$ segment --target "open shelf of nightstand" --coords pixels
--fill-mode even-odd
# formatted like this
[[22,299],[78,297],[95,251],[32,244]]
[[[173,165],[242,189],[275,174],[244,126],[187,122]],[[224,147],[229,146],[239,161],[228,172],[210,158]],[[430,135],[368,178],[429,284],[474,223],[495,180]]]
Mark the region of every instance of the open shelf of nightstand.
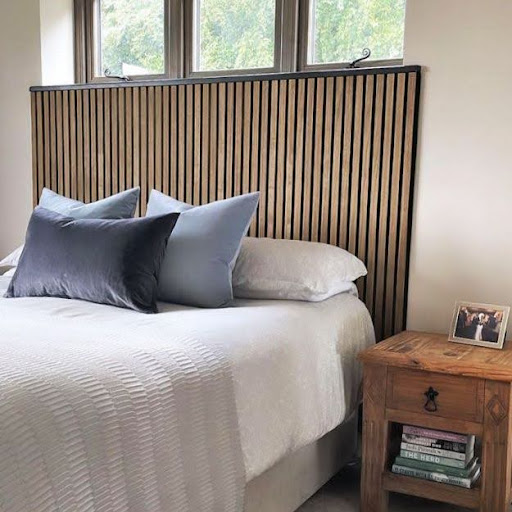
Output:
[[386,470],[383,474],[383,486],[385,490],[429,499],[433,499],[458,506],[469,508],[478,508],[480,501],[480,487],[478,482],[474,488],[469,489],[407,476],[395,474]]

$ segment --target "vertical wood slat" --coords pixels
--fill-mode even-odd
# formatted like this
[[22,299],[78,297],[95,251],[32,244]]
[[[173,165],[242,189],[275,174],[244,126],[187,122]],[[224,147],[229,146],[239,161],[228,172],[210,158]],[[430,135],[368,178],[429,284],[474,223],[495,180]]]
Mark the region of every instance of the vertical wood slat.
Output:
[[91,200],[90,190],[91,170],[90,161],[91,163],[90,144],[90,137],[91,133],[90,124],[90,90],[84,90],[83,93],[83,134],[83,183],[82,196],[80,199],[86,202],[90,202]]
[[377,261],[377,267],[382,270],[376,273],[375,328],[378,333],[383,332],[385,309],[386,277],[392,278],[392,276],[386,276],[387,262],[387,257],[390,247],[388,243],[389,227],[389,206],[391,166],[393,135],[394,109],[394,101],[395,75],[388,75],[385,81],[385,100],[383,130],[383,140],[382,157],[380,178],[379,219]]
[[397,74],[396,87],[394,112],[393,147],[391,169],[389,216],[388,251],[387,258],[385,302],[386,307],[384,318],[384,336],[389,337],[394,331],[394,316],[393,305],[396,287],[396,261],[399,230],[399,207],[403,151],[402,144],[404,117],[405,74]]
[[226,159],[225,182],[225,188],[224,192],[225,196],[230,197],[233,192],[233,158],[234,136],[234,119],[235,115],[234,106],[234,94],[235,84],[232,82],[227,84],[226,123]]
[[343,247],[347,247],[349,238],[350,193],[351,174],[349,170],[351,169],[352,147],[353,103],[354,95],[354,77],[350,76],[345,79],[344,93],[342,153],[341,160],[341,187],[340,208],[339,235],[339,244]]
[[39,92],[35,94],[36,98],[35,107],[36,111],[35,113],[36,117],[37,135],[37,146],[36,161],[33,161],[33,165],[37,176],[36,196],[32,199],[35,206],[36,205],[45,182],[44,167],[44,142],[43,119],[44,115],[43,106],[43,92]]
[[292,238],[293,208],[294,180],[294,170],[295,132],[296,128],[295,123],[296,107],[296,80],[290,80],[288,84],[287,118],[285,170],[284,197],[284,228],[283,238],[289,239]]
[[242,157],[243,135],[243,83],[237,82],[235,85],[235,120],[234,118],[235,130],[233,139],[234,151],[232,175],[233,195],[237,195],[241,194],[242,168]]
[[83,95],[84,91],[78,90],[76,92],[77,124],[76,134],[77,142],[77,178],[76,182],[77,188],[77,192],[76,199],[84,201],[84,184],[83,180],[84,168],[83,143],[83,133],[85,126],[85,121],[83,117]]
[[329,243],[337,246],[339,238],[339,219],[341,214],[340,209],[341,173],[341,155],[343,128],[343,109],[344,87],[345,82],[343,77],[337,77],[335,84],[333,131],[331,179],[332,183],[331,188],[330,230]]
[[105,192],[105,132],[104,109],[104,91],[98,88],[97,93],[96,100],[97,114],[96,112],[97,126],[97,183],[98,197],[101,198],[108,196]]
[[147,155],[148,175],[145,190],[146,195],[144,203],[147,203],[150,191],[154,188],[155,182],[155,163],[156,159],[155,144],[155,121],[156,117],[155,112],[155,87],[148,87],[147,104],[147,113],[148,119],[147,123],[148,127],[147,136],[148,136],[147,143]]
[[314,111],[315,79],[308,79],[306,85],[306,99],[305,138],[305,142],[303,166],[303,192],[302,229],[300,239],[305,240],[311,239],[310,224],[310,215],[312,208],[311,193],[312,171],[313,143],[313,135]]
[[321,196],[319,218],[320,216],[320,233],[319,240],[324,243],[329,243],[330,198],[330,193],[332,174],[331,162],[332,154],[332,141],[333,119],[334,103],[333,99],[334,91],[334,79],[330,77],[326,79],[325,88],[325,112],[324,117],[322,167],[321,180]]
[[70,170],[71,159],[70,152],[70,125],[69,102],[69,91],[63,91],[63,111],[62,115],[63,133],[63,169],[64,189],[63,193],[68,197],[71,195]]
[[373,131],[373,138],[372,165],[370,181],[370,199],[368,237],[368,254],[366,260],[368,272],[366,283],[365,303],[373,317],[376,315],[374,306],[375,302],[375,285],[377,270],[377,250],[378,232],[380,172],[382,137],[382,125],[384,102],[384,84],[385,76],[377,76],[376,84]]
[[410,73],[407,78],[406,106],[404,110],[405,122],[403,148],[403,155],[401,196],[399,201],[400,207],[400,220],[398,242],[397,272],[395,306],[395,330],[399,329],[406,323],[406,284],[408,276],[408,271],[410,235],[412,193],[415,139],[415,127],[418,115],[417,103],[419,99],[419,75],[415,73]]
[[[118,119],[119,123],[118,128],[118,147],[119,155],[118,159],[119,171],[119,190],[124,190],[127,188],[126,183],[126,153],[125,128],[126,112],[125,93],[125,89],[120,89],[118,95]],[[155,158],[159,158],[157,154]]]
[[259,164],[258,174],[259,172],[259,184],[260,198],[258,220],[258,236],[262,237],[267,235],[266,227],[267,211],[266,205],[268,200],[267,190],[268,186],[268,132],[269,110],[269,97],[270,81],[264,81],[261,85],[261,114],[260,128],[261,126],[260,137]]
[[90,200],[95,201],[102,198],[98,193],[97,157],[98,153],[97,141],[97,111],[96,90],[91,90],[89,102],[90,110],[90,163],[91,167],[90,176],[90,192],[91,190]]
[[77,91],[73,90],[69,90],[69,102],[70,108],[69,112],[70,138],[70,194],[73,199],[77,199],[77,176],[78,172],[77,163],[77,120],[78,122],[76,107],[77,109]]
[[111,189],[108,193],[116,194],[119,190],[119,150],[118,146],[119,138],[118,139],[119,127],[118,96],[120,91],[117,89],[112,89],[111,92],[110,104],[111,108],[111,149],[112,153],[111,162]]
[[37,156],[38,144],[38,112],[36,103],[37,99],[35,94],[31,96],[31,133],[32,155],[32,190],[33,206],[36,206],[36,199],[39,194],[39,189],[38,185],[39,181],[38,176]]
[[303,171],[304,161],[303,157],[304,141],[304,131],[306,96],[306,84],[304,80],[299,80],[297,87],[295,141],[295,146],[294,163],[295,171],[293,189],[293,215],[292,219],[293,229],[293,239],[297,240],[301,240],[303,193]]
[[373,316],[378,339],[396,332],[405,327],[414,158],[416,134],[419,72],[396,72],[334,76],[279,78],[162,85],[39,91],[32,96],[33,189],[34,205],[45,186],[75,198],[88,202],[134,186],[141,186],[140,214],[144,214],[150,191],[155,188],[185,201],[199,204],[257,190],[261,191],[259,210],[250,227],[249,235],[320,241],[341,246],[358,255],[367,264],[368,276],[358,282],[359,290]]
[[194,166],[193,168],[194,160],[193,162],[194,155],[193,151],[194,149],[193,145],[194,139],[194,112],[193,108],[194,96],[193,85],[188,85],[186,88],[186,155],[185,159],[186,185],[186,200],[188,203],[192,203],[194,199],[193,192],[193,178]]
[[316,80],[316,88],[314,112],[314,135],[313,158],[313,169],[311,177],[312,183],[311,212],[311,230],[310,237],[312,241],[319,241],[321,201],[322,162],[324,137],[323,129],[324,115],[325,78],[320,78]]
[[243,103],[244,107],[243,114],[243,150],[241,192],[247,194],[250,190],[250,169],[251,147],[252,140],[251,139],[251,133],[252,97],[252,84],[249,82],[245,82],[243,90]]
[[195,84],[194,87],[194,160],[193,193],[193,203],[198,205],[201,201],[201,121],[202,117],[201,106],[201,84]]
[[38,179],[37,184],[37,196],[33,198],[34,205],[36,205],[45,183],[45,160],[44,141],[45,133],[44,128],[45,124],[43,120],[44,119],[43,98],[43,92],[35,93],[36,99],[36,105],[35,103],[37,122],[37,132],[38,136],[37,145],[37,161],[33,163],[37,169],[37,175]]
[[50,164],[51,187],[53,190],[58,191],[57,171],[58,170],[57,155],[57,131],[56,108],[56,99],[57,91],[51,91],[49,101],[49,135],[50,145],[49,149],[50,153],[50,157],[49,166]]
[[285,194],[284,196],[285,173],[286,125],[287,95],[288,90],[287,82],[288,81],[279,81],[279,99],[278,118],[277,153],[276,168],[275,191],[275,238],[284,238],[283,227],[284,205]]
[[[132,115],[133,111],[133,97],[132,93],[133,89],[129,88],[125,90],[125,150],[126,158],[125,162],[126,168],[126,188],[129,189],[133,187],[133,136],[132,127],[133,119]],[[163,158],[165,159],[166,149],[164,144],[164,154]],[[167,147],[167,159],[168,157],[168,145]],[[164,102],[164,109],[165,107],[165,100]],[[167,119],[167,126],[169,124]]]
[[64,194],[64,158],[63,135],[63,91],[56,91],[56,117],[55,121],[56,125],[56,153],[57,181],[57,190],[59,194]]
[[103,182],[103,188],[105,196],[109,196],[112,192],[112,183],[113,179],[112,174],[112,152],[111,148],[112,140],[112,130],[111,121],[112,117],[111,102],[111,90],[106,89],[103,96],[104,114],[104,154],[103,163],[104,167]]
[[220,83],[218,91],[218,116],[217,120],[218,126],[217,130],[218,140],[216,152],[217,156],[217,189],[216,196],[220,201],[226,197],[225,187],[226,173],[225,165],[226,155],[226,102],[227,98],[226,93],[227,92],[225,83]]
[[42,100],[42,116],[44,125],[43,132],[43,155],[39,158],[42,158],[44,171],[42,175],[44,184],[48,187],[51,188],[50,167],[50,145],[51,147],[50,138],[50,113],[49,104],[50,92],[44,92]]
[[364,76],[358,76],[355,78],[354,105],[352,135],[352,143],[350,193],[349,233],[348,240],[348,250],[356,255],[357,252],[357,242],[359,214],[359,202],[361,170],[360,167],[361,161],[362,135],[363,113]]
[[211,84],[210,91],[209,129],[210,137],[210,141],[208,154],[206,156],[209,160],[209,184],[208,201],[211,202],[217,200],[217,180],[218,176],[217,169],[217,162],[218,126],[217,122],[218,110],[218,84]]
[[[140,89],[138,88],[133,89],[132,98],[133,103],[132,106],[133,136],[132,140],[133,158],[133,186],[135,187],[140,186],[140,117]],[[139,208],[138,213],[141,214],[142,208],[141,201],[139,201]]]
[[269,119],[268,121],[270,126],[269,130],[268,151],[268,166],[266,175],[267,179],[266,192],[267,190],[266,219],[266,227],[265,236],[271,237],[275,237],[276,189],[276,174],[277,152],[278,117],[279,107],[279,81],[272,81],[270,85],[270,98]]
[[[366,77],[365,89],[364,116],[363,123],[361,167],[361,191],[358,236],[358,257],[365,261],[367,260],[367,250],[369,225],[370,185],[371,162],[372,152],[372,134],[373,126],[372,122],[374,106],[374,100],[375,84],[374,75]],[[366,298],[367,284],[366,280],[359,280],[358,286],[361,297]]]
[[148,168],[147,164],[148,150],[148,141],[147,134],[148,136],[147,113],[147,87],[142,87],[140,90],[139,106],[140,110],[140,118],[136,121],[141,123],[139,128],[140,134],[140,185],[141,189],[140,204],[140,212],[142,216],[145,215],[147,200],[148,199],[147,194]]
[[209,190],[209,157],[208,159],[209,151],[210,129],[209,117],[210,101],[210,88],[203,83],[202,90],[202,130],[201,135],[202,139],[201,144],[201,164],[200,168],[201,180],[201,187],[200,202],[204,203],[208,202]]
[[178,134],[177,125],[177,86],[170,87],[170,122],[172,127],[170,135],[171,138],[170,143],[170,175],[169,192],[171,196],[176,197],[177,195],[177,175],[178,171],[177,162],[177,132]]

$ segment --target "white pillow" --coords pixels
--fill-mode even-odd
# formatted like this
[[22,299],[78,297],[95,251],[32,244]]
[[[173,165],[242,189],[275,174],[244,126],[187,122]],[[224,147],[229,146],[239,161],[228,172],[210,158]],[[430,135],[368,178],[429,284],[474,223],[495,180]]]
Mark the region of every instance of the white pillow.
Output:
[[18,264],[21,254],[23,250],[24,246],[22,245],[2,260],[0,262],[0,267],[16,267]]
[[233,288],[235,297],[257,299],[285,299],[318,302],[340,293],[354,290],[353,281],[367,274],[367,270],[362,261],[350,253],[338,247],[321,243],[246,237],[242,243],[241,250],[233,274]]

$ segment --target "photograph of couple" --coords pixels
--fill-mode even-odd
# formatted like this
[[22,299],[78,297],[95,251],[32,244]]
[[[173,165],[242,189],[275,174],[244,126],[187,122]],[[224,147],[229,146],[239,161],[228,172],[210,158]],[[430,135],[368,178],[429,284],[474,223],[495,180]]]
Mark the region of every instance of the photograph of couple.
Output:
[[476,305],[474,306],[460,306],[458,312],[454,335],[456,338],[493,343],[498,343],[504,318],[504,309],[492,309]]

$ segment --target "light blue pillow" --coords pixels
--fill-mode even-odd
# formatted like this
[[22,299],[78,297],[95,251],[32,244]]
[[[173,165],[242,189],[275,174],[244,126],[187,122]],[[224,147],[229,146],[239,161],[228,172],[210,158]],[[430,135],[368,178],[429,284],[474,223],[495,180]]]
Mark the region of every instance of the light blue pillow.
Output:
[[140,188],[136,187],[119,193],[98,201],[86,204],[80,201],[68,198],[54,192],[46,188],[43,189],[38,205],[54,212],[77,219],[125,219],[134,217],[137,204],[140,194]]
[[201,307],[215,308],[225,306],[233,299],[232,280],[232,271],[240,250],[241,242],[247,231],[257,207],[259,199],[259,192],[247,194],[195,207],[176,200],[153,189],[148,203],[147,216],[154,216],[177,212],[181,214],[171,237],[168,242],[166,254],[162,263],[159,276],[159,298],[164,301]]

